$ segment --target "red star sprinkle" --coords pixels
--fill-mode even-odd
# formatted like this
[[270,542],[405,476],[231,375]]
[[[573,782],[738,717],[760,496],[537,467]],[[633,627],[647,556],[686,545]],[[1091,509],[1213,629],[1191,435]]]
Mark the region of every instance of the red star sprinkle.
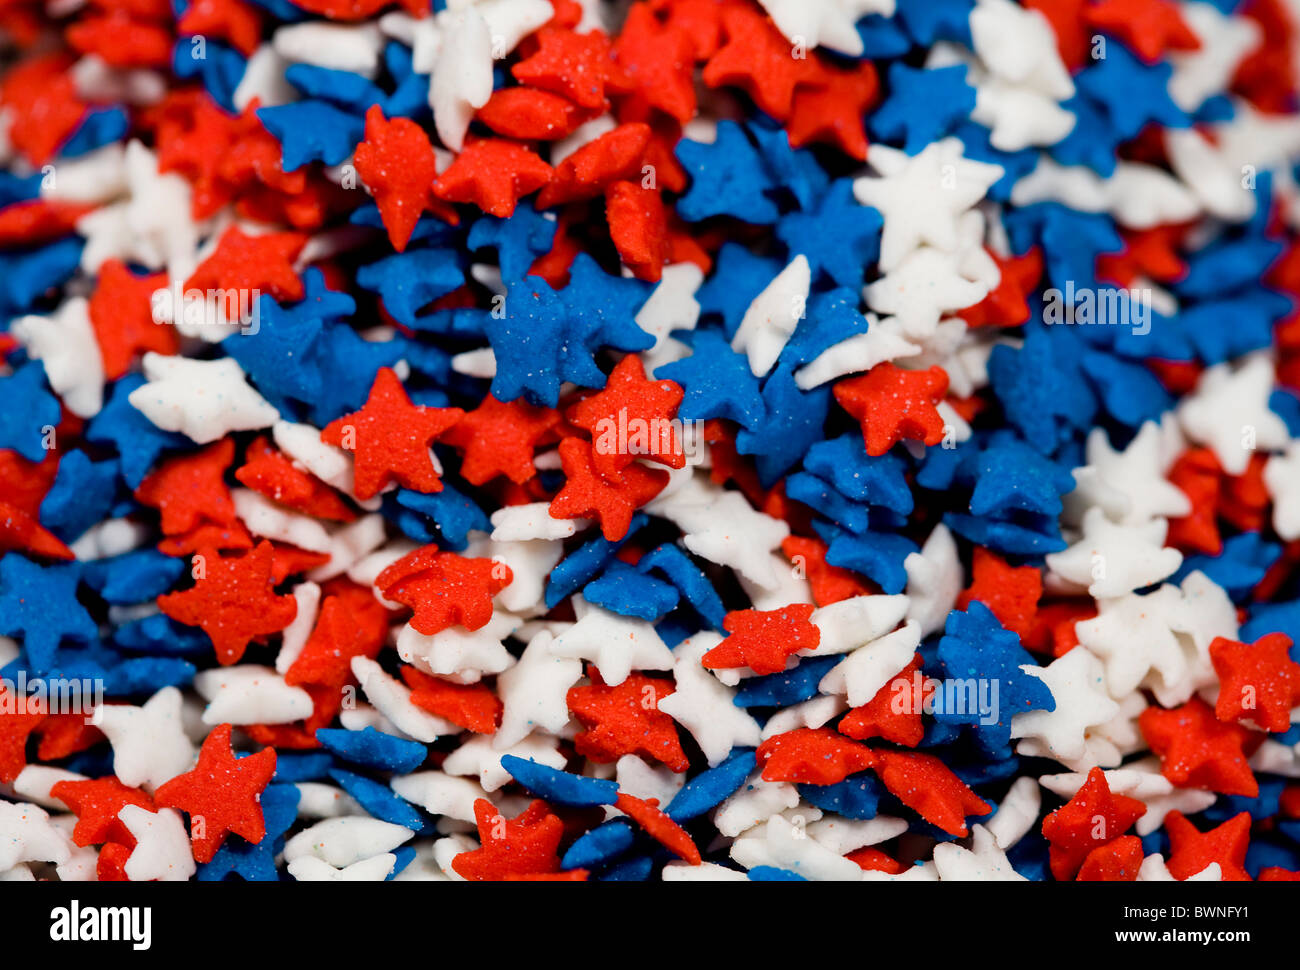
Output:
[[82,216],[94,209],[93,205],[43,199],[34,199],[17,202],[0,208],[0,247],[27,246],[60,238],[71,233]]
[[48,716],[34,731],[40,738],[37,753],[38,759],[45,762],[58,760],[87,749],[104,740],[105,736],[96,726],[87,723],[85,715],[77,713],[59,713]]
[[1079,868],[1077,881],[1136,881],[1144,856],[1142,842],[1137,836],[1127,835],[1093,849]]
[[1248,763],[1248,757],[1265,737],[1236,724],[1225,724],[1216,718],[1213,710],[1199,697],[1195,697],[1173,711],[1150,706],[1139,715],[1139,727],[1149,746],[1162,760],[1162,774],[1177,786],[1201,788],[1222,794],[1256,797],[1259,791],[1257,781]]
[[540,191],[536,201],[540,209],[565,203],[598,197],[611,185],[620,180],[640,180],[642,167],[652,133],[648,124],[630,123],[618,126],[588,142],[563,159],[556,167],[554,179]]
[[26,551],[48,558],[72,560],[75,556],[65,543],[39,524],[39,507],[52,484],[58,463],[57,453],[51,451],[41,463],[31,462],[9,449],[0,449],[0,554],[11,549]]
[[314,687],[323,689],[320,695],[310,691],[317,702],[332,701],[331,716],[337,709],[343,687],[352,681],[351,660],[358,656],[374,659],[387,641],[389,613],[367,590],[368,600],[329,594],[323,598],[316,622],[300,653],[285,673],[285,682],[291,686]]
[[276,594],[271,580],[272,546],[264,541],[250,552],[238,557],[222,558],[211,548],[197,554],[194,566],[197,581],[192,589],[160,595],[157,602],[163,613],[185,625],[201,627],[212,641],[220,664],[229,665],[238,662],[251,640],[283,630],[295,618],[297,607],[293,596]]
[[1091,599],[1064,601],[1043,606],[1036,613],[1034,626],[1023,645],[1028,649],[1059,658],[1079,644],[1075,628],[1076,622],[1097,617],[1097,611],[1094,603]]
[[922,677],[918,690],[916,675],[921,671],[921,658],[919,653],[902,671],[880,688],[868,703],[849,711],[838,725],[838,730],[848,737],[862,741],[878,737],[913,749],[925,737],[922,716],[928,696],[933,693],[933,686]]
[[1012,567],[1001,557],[982,547],[975,547],[973,561],[973,583],[958,598],[956,606],[957,610],[965,610],[972,599],[985,603],[1004,628],[1014,632],[1023,640],[1030,636],[1034,623],[1038,601],[1042,594],[1042,576],[1035,566]]
[[1209,646],[1209,656],[1221,683],[1215,710],[1218,719],[1225,722],[1249,721],[1270,732],[1285,732],[1291,725],[1290,711],[1300,702],[1300,666],[1290,659],[1291,639],[1281,632],[1263,636],[1250,645],[1218,636]]
[[474,116],[495,133],[509,139],[551,141],[561,139],[572,133],[587,118],[588,114],[567,99],[552,93],[531,88],[515,87],[496,90],[486,104]]
[[816,538],[806,538],[792,535],[782,542],[782,551],[795,566],[802,569],[811,587],[814,600],[818,606],[824,606],[856,596],[869,594],[874,591],[852,571],[827,564],[825,557],[828,550],[827,544]]
[[136,500],[161,512],[161,530],[169,536],[187,533],[203,522],[226,526],[236,518],[235,508],[223,475],[234,459],[234,440],[228,436],[194,453],[169,459],[146,477],[135,491]]
[[482,485],[498,475],[503,475],[516,484],[522,484],[535,476],[534,453],[538,442],[561,422],[559,412],[554,409],[531,405],[522,399],[505,404],[489,394],[475,410],[465,413],[458,423],[443,435],[442,440],[462,452],[461,474],[471,484]]
[[820,629],[809,621],[814,608],[813,604],[792,604],[780,609],[765,611],[752,609],[728,612],[724,620],[724,628],[729,635],[702,656],[701,663],[706,669],[726,669],[748,667],[757,674],[771,674],[786,670],[788,658],[802,649],[815,650],[820,643]]
[[183,35],[199,35],[226,39],[247,58],[260,46],[262,32],[262,18],[257,7],[239,0],[193,0],[177,21],[177,31]]
[[260,798],[275,772],[276,751],[269,747],[245,757],[237,759],[231,747],[232,725],[224,724],[213,729],[201,746],[196,767],[189,772],[168,781],[156,790],[155,801],[159,806],[179,809],[190,815],[192,851],[196,860],[203,863],[210,861],[229,833],[237,834],[252,844],[260,842],[266,834]]
[[1249,812],[1243,812],[1203,834],[1177,810],[1166,816],[1165,827],[1170,839],[1170,849],[1167,867],[1171,875],[1181,881],[1197,874],[1213,863],[1219,864],[1223,881],[1251,881],[1244,866],[1250,838],[1251,818]]
[[673,420],[684,394],[680,385],[670,380],[647,380],[640,357],[629,353],[612,369],[604,389],[587,397],[569,409],[566,416],[570,423],[590,433],[593,439],[593,464],[597,472],[607,480],[614,481],[639,457],[673,468],[684,468],[685,458]]
[[101,848],[96,863],[96,879],[100,882],[125,882],[130,880],[125,871],[125,866],[132,851],[132,847],[118,842],[108,842]]
[[944,423],[936,408],[947,392],[948,376],[941,367],[933,366],[923,371],[906,371],[888,361],[875,366],[867,374],[839,382],[834,388],[835,398],[845,410],[860,423],[868,455],[875,457],[885,454],[893,445],[904,439],[920,440],[927,445],[936,445],[943,439]]
[[1057,880],[1072,879],[1093,850],[1120,837],[1146,812],[1146,805],[1137,799],[1111,793],[1102,768],[1093,767],[1086,781],[1070,801],[1047,816],[1042,825],[1042,834],[1050,844],[1049,862],[1052,873]]
[[1259,531],[1265,527],[1269,518],[1272,499],[1263,479],[1263,471],[1268,459],[1263,455],[1256,453],[1250,457],[1245,472],[1238,476],[1224,475],[1216,509],[1218,516],[1240,531]]
[[596,31],[580,34],[570,30],[544,27],[533,36],[539,46],[536,52],[515,64],[512,70],[513,76],[523,84],[564,96],[581,107],[591,109],[604,105],[604,87],[609,55],[609,41],[604,35]]
[[684,124],[694,117],[696,109],[692,42],[685,32],[675,27],[661,25],[647,5],[635,3],[629,10],[622,29],[611,46],[611,56],[616,68],[605,81],[607,88],[647,107],[656,108]]
[[1077,71],[1087,63],[1089,56],[1090,32],[1084,20],[1084,8],[1089,0],[1025,0],[1024,6],[1045,15],[1057,37],[1057,46],[1063,62],[1071,72]]
[[622,181],[615,183],[606,190],[606,216],[612,240],[622,262],[636,278],[656,283],[661,279],[664,263],[672,258],[672,246],[669,238],[668,211],[659,192],[633,182]]
[[451,865],[456,873],[469,881],[499,881],[525,876],[559,873],[560,861],[557,852],[564,828],[562,820],[552,813],[544,800],[534,800],[520,815],[507,820],[492,803],[485,799],[479,799],[473,804],[481,848],[455,855]]
[[210,548],[223,552],[242,552],[252,549],[254,544],[251,536],[241,521],[237,520],[227,524],[203,523],[189,531],[174,537],[165,538],[159,543],[157,548],[166,555],[177,556],[190,556],[206,548]]
[[372,105],[366,113],[364,140],[358,144],[354,158],[357,173],[374,197],[391,243],[396,251],[403,252],[422,213],[431,209],[446,221],[454,224],[459,220],[455,211],[434,199],[432,190],[437,174],[437,163],[432,145],[423,129],[410,119],[401,117],[386,120],[379,105]]
[[680,858],[693,865],[700,865],[702,861],[699,850],[687,832],[659,808],[657,799],[645,800],[620,792],[614,806],[622,811],[650,835]]
[[470,140],[449,167],[434,183],[433,193],[446,202],[471,203],[486,213],[502,218],[511,216],[519,199],[546,185],[552,177],[552,168],[532,151],[515,142],[497,138]]
[[674,692],[675,686],[671,679],[655,678],[634,672],[618,685],[606,685],[594,669],[589,669],[590,684],[570,688],[566,696],[567,705],[586,729],[575,737],[575,747],[578,753],[600,763],[611,763],[628,754],[637,754],[661,762],[675,772],[685,772],[689,766],[689,760],[682,748],[674,720],[659,710],[659,702]]
[[1261,869],[1257,881],[1262,882],[1300,881],[1300,871],[1290,871],[1280,867],[1272,866]]
[[1201,47],[1199,39],[1182,18],[1176,5],[1165,0],[1099,0],[1084,10],[1085,20],[1094,27],[1115,34],[1147,64],[1155,64],[1167,50],[1197,50]]
[[0,783],[8,784],[13,782],[26,765],[26,749],[28,737],[46,720],[47,710],[44,701],[38,698],[30,698],[0,683]]
[[988,254],[998,266],[1001,275],[997,286],[979,303],[961,310],[957,314],[972,327],[993,326],[1001,327],[1018,326],[1028,321],[1031,312],[1027,297],[1035,291],[1043,273],[1042,253],[1036,246],[1019,256],[1002,257],[992,251]]
[[72,833],[73,842],[81,847],[108,842],[116,842],[131,846],[135,844],[134,838],[117,817],[119,811],[126,805],[135,805],[150,811],[155,811],[155,802],[142,790],[123,785],[116,777],[110,776],[99,779],[78,781],[59,781],[50,788],[51,796],[64,802],[79,819]]
[[96,55],[112,68],[160,68],[170,65],[174,38],[169,30],[159,25],[142,22],[124,13],[115,12],[105,16],[84,16],[66,28],[65,35],[69,44],[81,53]]
[[356,514],[332,488],[300,468],[281,452],[273,447],[264,436],[259,436],[246,448],[244,464],[234,472],[237,481],[288,508],[316,518],[345,522],[355,520]]
[[430,545],[413,551],[387,567],[374,581],[387,599],[410,607],[415,612],[410,624],[421,633],[432,635],[458,623],[470,631],[479,629],[492,618],[492,598],[509,584],[513,578],[510,568],[503,563],[484,558],[466,558]]
[[156,323],[152,309],[152,293],[167,283],[166,274],[153,274],[140,277],[130,273],[125,264],[117,260],[108,260],[101,265],[95,290],[89,300],[88,311],[108,380],[115,380],[127,373],[136,357],[147,350],[166,355],[175,355],[179,348],[179,338],[173,325]]
[[1222,542],[1216,512],[1220,496],[1222,470],[1217,458],[1208,448],[1193,448],[1182,453],[1174,463],[1169,473],[1169,481],[1186,494],[1193,507],[1189,516],[1170,519],[1167,544],[1186,551],[1201,552],[1216,556],[1222,552]]
[[817,59],[813,61],[814,78],[796,87],[786,131],[791,147],[801,148],[811,144],[830,144],[859,161],[866,161],[868,143],[863,123],[863,117],[876,99],[879,89],[877,72],[871,61],[865,59],[849,69],[832,67]]
[[258,290],[281,302],[296,302],[302,299],[305,292],[303,283],[293,267],[293,262],[306,243],[307,236],[296,232],[274,232],[250,237],[233,224],[223,233],[214,252],[200,264],[184,284],[184,289]]
[[1124,249],[1120,254],[1100,254],[1097,259],[1097,277],[1125,288],[1136,286],[1139,279],[1144,277],[1161,282],[1175,282],[1185,278],[1187,271],[1187,264],[1178,251],[1178,246],[1187,232],[1188,225],[1168,224],[1141,230],[1123,231]]
[[634,511],[648,502],[664,488],[668,481],[668,473],[631,463],[613,482],[597,473],[591,443],[575,438],[567,438],[558,445],[566,483],[550,504],[549,513],[553,518],[570,518],[593,517],[600,523],[602,533],[608,541],[618,541],[627,534]]
[[845,857],[856,864],[864,871],[879,871],[894,875],[900,875],[904,870],[902,864],[885,853],[872,847],[865,847],[847,854]]
[[702,77],[707,86],[716,87],[725,85],[740,87],[752,97],[758,107],[777,120],[789,118],[796,85],[805,82],[817,82],[818,76],[808,57],[796,58],[792,43],[784,37],[767,16],[748,5],[735,5],[725,8],[722,18],[726,41],[704,66]]
[[336,419],[321,431],[321,441],[353,452],[355,459],[355,494],[360,501],[372,498],[394,481],[407,488],[426,493],[442,491],[442,484],[430,450],[431,444],[464,416],[460,408],[436,408],[413,405],[395,372],[383,367],[376,374],[365,406],[359,411]]
[[417,706],[435,715],[476,733],[493,735],[499,725],[503,708],[502,703],[485,683],[457,684],[425,673],[411,666],[402,666],[401,676],[411,690],[410,700]]
[[876,755],[870,748],[847,739],[829,728],[801,728],[769,737],[758,748],[756,754],[765,781],[821,785],[836,784],[851,775],[876,766]]
[[980,798],[937,757],[917,752],[900,752],[877,750],[875,770],[890,792],[924,819],[951,835],[965,837],[970,833],[965,821],[966,816],[984,816],[993,809]]
[[75,85],[67,70],[71,63],[70,58],[62,54],[50,54],[26,59],[7,71],[0,85],[0,101],[11,113],[7,134],[9,142],[34,168],[44,165],[79,126],[87,110],[87,105],[78,98]]

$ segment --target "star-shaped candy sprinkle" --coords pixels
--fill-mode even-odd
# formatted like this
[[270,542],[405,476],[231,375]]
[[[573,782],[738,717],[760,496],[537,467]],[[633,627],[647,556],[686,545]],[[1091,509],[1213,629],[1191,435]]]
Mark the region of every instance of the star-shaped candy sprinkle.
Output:
[[373,104],[366,113],[365,139],[357,146],[354,158],[357,173],[375,198],[391,243],[397,252],[404,252],[422,212],[437,206],[440,214],[454,222],[455,214],[433,198],[432,188],[437,175],[437,163],[432,146],[424,129],[408,118],[385,119],[383,109]]
[[95,726],[107,736],[113,749],[113,771],[125,785],[153,790],[191,767],[195,751],[183,729],[181,718],[182,695],[176,687],[165,687],[152,696],[142,707],[126,704],[101,705],[95,712]]
[[385,568],[373,582],[386,598],[410,607],[415,613],[410,625],[422,634],[433,635],[457,623],[471,631],[484,626],[493,616],[492,598],[512,581],[512,571],[503,563],[484,558],[467,558],[431,545],[413,551]]
[[204,741],[199,753],[198,764],[192,771],[174,778],[158,789],[154,797],[158,806],[175,808],[190,814],[190,833],[194,858],[200,862],[209,862],[231,832],[256,845],[265,836],[265,827],[259,797],[275,773],[276,754],[274,749],[266,748],[244,758],[237,758],[231,747],[232,725],[224,724],[213,729]]
[[512,215],[519,200],[547,184],[553,175],[552,167],[523,145],[505,139],[484,138],[471,141],[434,183],[433,192],[436,197],[448,202],[469,203],[494,216],[506,218]]
[[925,753],[878,750],[873,752],[876,761],[874,769],[891,793],[926,820],[951,835],[963,837],[969,834],[966,817],[987,815],[992,809],[949,769],[940,758]]
[[169,459],[147,477],[135,491],[135,498],[145,505],[159,510],[161,514],[161,528],[165,535],[179,535],[190,531],[204,521],[219,525],[229,525],[237,514],[223,476],[234,459],[234,439],[224,438],[194,453]]
[[97,625],[75,596],[81,576],[81,565],[76,563],[40,566],[13,552],[0,557],[0,634],[21,637],[30,665],[38,671],[48,670],[55,664],[60,643],[67,640],[89,643],[98,635]]
[[1034,625],[1038,601],[1042,594],[1042,580],[1040,571],[1034,566],[1011,567],[1004,559],[982,547],[976,547],[972,566],[973,578],[971,586],[962,592],[956,603],[956,609],[964,610],[972,600],[978,600],[988,606],[1001,625],[1015,633],[1023,640],[1027,638]]
[[620,94],[629,95],[635,103],[659,109],[684,124],[696,114],[696,98],[693,74],[694,62],[691,39],[683,30],[672,24],[662,26],[650,6],[635,5],[630,8],[622,29],[611,46],[611,57],[617,69],[607,79],[606,86]]
[[1213,709],[1197,696],[1178,708],[1167,710],[1152,706],[1143,711],[1137,722],[1150,748],[1161,758],[1163,775],[1177,786],[1205,788],[1223,794],[1257,797],[1260,787],[1248,763],[1248,755],[1258,747],[1264,736],[1233,723],[1225,724],[1217,719]]
[[580,659],[556,655],[552,649],[554,638],[548,631],[540,631],[530,640],[517,663],[500,675],[496,684],[503,704],[501,724],[493,742],[500,747],[508,747],[522,741],[534,729],[551,734],[561,731],[571,719],[566,700],[567,691],[584,675]]
[[589,432],[593,437],[592,461],[598,473],[608,480],[617,481],[624,469],[639,457],[674,468],[685,467],[685,454],[673,422],[683,395],[682,388],[671,380],[648,381],[638,355],[628,354],[610,372],[604,389],[584,399],[569,409],[567,416],[571,423]]
[[865,375],[839,382],[834,389],[835,397],[842,407],[861,424],[867,453],[873,457],[883,455],[895,444],[904,439],[920,440],[927,445],[936,445],[943,439],[945,423],[937,408],[947,392],[948,377],[941,367],[933,366],[924,371],[906,371],[890,363],[880,363]]
[[147,382],[129,392],[128,401],[160,430],[182,433],[198,444],[208,444],[234,431],[258,429],[268,427],[279,419],[279,412],[246,383],[244,371],[234,359],[227,357],[210,360],[199,360],[176,356],[165,356],[151,352],[144,355],[143,366]]
[[1261,637],[1252,645],[1221,637],[1216,638],[1209,646],[1209,655],[1220,680],[1220,688],[1215,710],[1217,717],[1223,722],[1248,721],[1270,732],[1282,732],[1290,729],[1292,709],[1300,704],[1300,666],[1290,658],[1291,638],[1282,633],[1274,633]]
[[549,649],[554,656],[588,660],[595,666],[603,683],[613,686],[621,685],[633,670],[671,670],[674,666],[674,656],[664,643],[651,623],[632,617],[626,617],[584,603],[578,622],[558,636]]
[[88,302],[89,317],[102,358],[105,376],[112,382],[125,374],[138,354],[149,350],[164,355],[175,355],[180,345],[174,326],[160,323],[154,319],[151,302],[153,293],[167,282],[165,274],[133,275],[120,260],[109,260],[101,264],[95,289]]
[[608,541],[618,541],[627,534],[634,513],[662,491],[669,481],[667,473],[638,464],[630,464],[612,479],[602,476],[596,466],[597,453],[593,444],[578,438],[566,438],[558,448],[566,480],[564,487],[550,503],[550,515],[555,518],[595,518],[600,524],[602,533]]
[[551,812],[545,801],[535,800],[521,813],[512,819],[507,818],[487,799],[478,799],[473,806],[481,847],[455,856],[451,864],[457,874],[470,881],[504,880],[559,873],[560,861],[557,852],[565,828],[560,818]]
[[1170,852],[1167,865],[1169,872],[1175,879],[1186,880],[1199,873],[1212,864],[1219,864],[1222,879],[1226,881],[1246,881],[1251,878],[1245,869],[1246,855],[1249,845],[1252,820],[1249,812],[1242,812],[1208,832],[1201,832],[1179,812],[1172,812],[1165,821],[1170,840]]
[[1108,723],[1120,713],[1120,708],[1105,691],[1103,664],[1087,648],[1080,646],[1074,648],[1045,668],[1031,668],[1026,672],[1043,680],[1056,702],[1054,710],[1036,710],[1014,714],[1011,724],[1011,738],[1031,738],[1041,742],[1044,753],[1067,764],[1083,756],[1086,752],[1089,729]]
[[202,262],[184,283],[185,290],[258,291],[280,301],[294,302],[302,299],[305,291],[302,280],[293,268],[293,262],[306,243],[306,236],[293,232],[279,232],[253,236],[247,235],[236,226],[231,226],[222,235],[213,254]]
[[1227,364],[1214,365],[1203,373],[1193,393],[1184,398],[1177,411],[1180,424],[1190,440],[1212,448],[1226,473],[1235,476],[1244,473],[1254,452],[1285,448],[1290,440],[1285,424],[1269,407],[1269,399],[1273,385],[1272,364],[1267,356],[1255,355],[1248,358],[1235,369]]
[[722,13],[725,41],[705,65],[702,75],[705,84],[711,87],[736,86],[746,91],[764,112],[779,120],[789,116],[795,89],[800,82],[812,79],[813,73],[808,57],[794,57],[792,45],[768,19],[749,5],[727,6]]
[[1095,849],[1122,836],[1147,809],[1140,800],[1122,795],[1112,795],[1101,768],[1093,768],[1086,782],[1066,805],[1047,816],[1042,825],[1042,833],[1050,844],[1050,865],[1053,876],[1059,880],[1072,879],[1089,854]]
[[1182,563],[1183,557],[1178,551],[1164,546],[1167,524],[1164,519],[1154,519],[1139,525],[1122,526],[1111,521],[1101,507],[1093,506],[1085,515],[1079,540],[1063,552],[1047,554],[1046,560],[1049,570],[1072,583],[1086,588],[1094,598],[1113,598],[1153,584],[1174,574]]
[[426,674],[413,667],[401,668],[401,674],[411,692],[411,702],[426,711],[476,733],[493,734],[501,720],[502,703],[487,685],[480,683],[469,685],[459,684]]
[[297,608],[294,596],[275,594],[271,575],[273,552],[271,543],[264,541],[242,556],[222,557],[209,548],[196,554],[193,570],[197,581],[191,589],[159,596],[158,604],[163,613],[188,626],[198,626],[211,638],[219,662],[226,665],[236,663],[254,638],[281,631],[295,618]]
[[21,696],[11,687],[0,685],[0,783],[11,784],[26,767],[26,753],[28,738],[47,719],[47,705],[41,700]]
[[676,685],[674,692],[659,701],[659,710],[671,717],[691,733],[712,767],[726,759],[734,747],[756,747],[762,739],[758,723],[743,709],[734,704],[734,691],[705,670],[701,663],[702,657],[720,642],[720,636],[704,630],[679,644],[674,651],[673,677]]
[[821,639],[821,631],[809,621],[814,609],[813,604],[792,604],[782,609],[766,611],[753,610],[733,611],[727,614],[723,625],[729,635],[702,658],[703,667],[714,669],[747,667],[758,674],[776,673],[785,669],[789,657],[801,649],[815,650]]
[[458,408],[436,408],[413,405],[395,372],[385,366],[377,372],[367,402],[361,410],[336,419],[321,431],[321,441],[353,452],[355,457],[355,495],[362,501],[372,498],[394,481],[404,487],[423,492],[437,492],[443,489],[438,470],[430,451],[432,443],[459,421],[465,412]]
[[659,701],[673,694],[674,686],[671,680],[634,673],[628,674],[618,685],[607,685],[593,668],[589,673],[592,684],[570,688],[566,698],[569,708],[586,729],[575,737],[575,746],[579,753],[599,763],[614,762],[626,754],[638,754],[665,764],[675,772],[684,772],[689,766],[689,761],[682,748],[673,719],[658,709]]
[[195,874],[196,868],[183,820],[175,810],[168,808],[153,812],[136,805],[125,805],[119,812],[119,819],[135,840],[135,844],[123,868],[128,879],[134,882],[161,881],[187,881]]
[[63,802],[79,818],[71,836],[73,841],[79,847],[110,842],[128,844],[134,839],[118,817],[119,812],[125,805],[134,805],[149,811],[155,811],[155,802],[144,791],[124,785],[115,777],[111,776],[93,780],[57,781],[50,789],[50,796]]
[[604,103],[604,87],[608,64],[609,41],[600,31],[582,32],[546,27],[536,33],[537,49],[534,53],[515,64],[511,70],[514,77],[524,84],[564,96],[583,108],[600,108]]
[[1123,40],[1146,64],[1154,64],[1167,50],[1188,51],[1200,48],[1200,40],[1183,19],[1177,5],[1164,0],[1101,0],[1086,8],[1084,16],[1087,22],[1094,27],[1112,33]]
[[827,728],[799,728],[792,731],[770,737],[759,746],[756,756],[764,781],[819,785],[832,785],[842,781],[848,776],[876,766],[877,760],[872,750]]
[[538,444],[560,421],[560,414],[553,409],[535,406],[522,399],[505,403],[488,394],[476,409],[465,413],[458,423],[444,434],[440,440],[462,451],[461,475],[472,484],[481,485],[502,474],[517,484],[522,484],[535,476],[534,453]]
[[910,156],[897,149],[877,144],[868,149],[868,162],[882,177],[860,177],[854,183],[854,193],[859,202],[875,209],[884,217],[884,232],[881,244],[880,269],[887,273],[897,268],[908,254],[924,243],[945,251],[954,251],[959,241],[958,222],[960,215],[980,201],[991,186],[1004,175],[1003,167],[969,160],[963,157],[963,145],[958,139],[949,138],[927,145],[918,155]]

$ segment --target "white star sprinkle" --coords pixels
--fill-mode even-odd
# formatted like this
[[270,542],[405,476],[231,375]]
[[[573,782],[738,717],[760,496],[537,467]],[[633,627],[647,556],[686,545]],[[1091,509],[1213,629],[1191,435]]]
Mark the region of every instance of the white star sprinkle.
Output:
[[685,640],[675,648],[673,674],[676,685],[674,692],[659,701],[659,709],[685,727],[695,739],[711,766],[721,763],[735,746],[757,746],[762,740],[759,725],[744,709],[734,706],[734,690],[721,683],[701,665],[700,661],[704,654],[722,641],[722,637],[710,631],[704,631]]
[[128,401],[155,425],[164,430],[182,433],[198,444],[209,444],[234,431],[252,430],[269,427],[279,419],[279,412],[246,383],[243,370],[233,358],[224,357],[209,361],[162,355],[150,352],[143,357],[143,369],[148,382],[130,393]]

